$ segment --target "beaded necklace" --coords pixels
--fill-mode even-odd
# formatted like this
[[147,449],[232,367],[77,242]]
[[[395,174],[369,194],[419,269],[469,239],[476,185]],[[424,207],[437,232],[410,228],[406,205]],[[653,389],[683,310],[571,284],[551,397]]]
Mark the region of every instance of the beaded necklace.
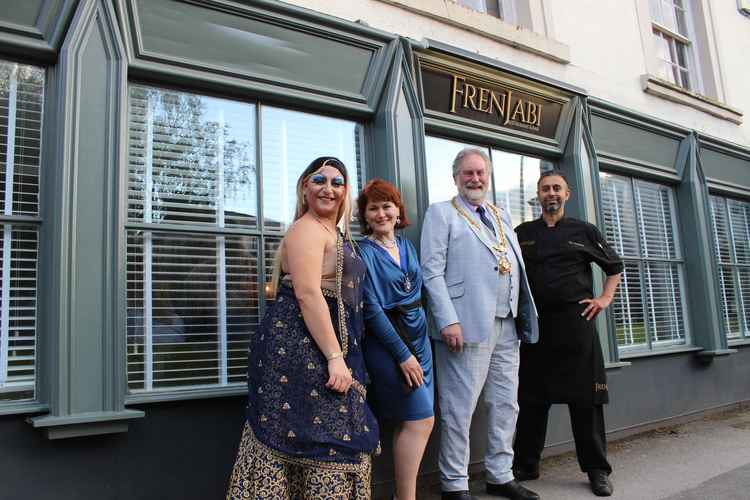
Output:
[[[512,265],[507,257],[507,241],[503,229],[500,217],[499,209],[489,202],[486,203],[496,222],[499,235],[494,236],[499,239],[491,247],[501,255],[498,261],[498,269],[501,274],[509,273],[512,269]],[[452,200],[452,205],[463,218],[473,227],[480,232],[484,231],[480,225],[458,204],[456,196]]]

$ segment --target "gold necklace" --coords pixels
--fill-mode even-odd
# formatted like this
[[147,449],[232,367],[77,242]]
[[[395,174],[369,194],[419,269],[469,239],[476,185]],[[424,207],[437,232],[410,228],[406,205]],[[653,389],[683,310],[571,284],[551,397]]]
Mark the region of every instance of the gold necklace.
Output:
[[[498,260],[498,269],[501,274],[509,273],[512,269],[512,265],[507,257],[507,242],[502,225],[498,208],[488,201],[486,203],[496,222],[499,235],[497,243],[492,246],[493,250],[501,254]],[[457,204],[457,197],[452,198],[452,205],[463,218],[473,227],[479,232],[483,231],[482,227],[462,208]]]

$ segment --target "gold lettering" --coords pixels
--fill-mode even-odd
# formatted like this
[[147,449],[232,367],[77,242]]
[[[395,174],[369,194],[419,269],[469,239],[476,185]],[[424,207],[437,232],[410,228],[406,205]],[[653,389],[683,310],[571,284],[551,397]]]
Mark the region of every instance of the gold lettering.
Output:
[[[510,119],[513,121],[523,122],[527,121],[525,119],[524,111],[523,102],[520,98],[517,102],[515,107]],[[519,114],[520,116],[520,120],[515,119]]]
[[505,115],[506,97],[505,93],[501,95],[501,99],[498,101],[497,95],[493,92],[491,92],[488,113],[491,114],[493,113],[493,106],[497,106],[498,112],[499,115],[504,117]]
[[507,107],[508,113],[504,113],[505,117],[505,121],[504,121],[503,125],[507,125],[511,118],[509,113],[512,100],[512,91],[508,89],[507,94],[507,100],[504,101],[504,104],[507,103]]
[[528,124],[535,125],[538,118],[537,111],[537,105],[531,102],[527,102],[527,106],[526,117]]
[[536,125],[540,127],[541,125],[542,109],[542,105],[540,104],[537,105],[538,109],[538,114],[537,118]]
[[486,113],[489,113],[489,98],[490,90],[486,88],[480,88],[479,99],[479,107],[478,111]]
[[464,108],[468,107],[469,101],[471,104],[471,106],[474,110],[478,109],[474,100],[476,96],[476,86],[466,83],[465,86],[466,92],[464,96],[464,100],[463,105]]
[[458,76],[453,74],[452,97],[450,112],[452,113],[456,113],[456,99],[457,95],[463,95],[463,90],[459,90],[458,82],[460,81],[465,82],[464,78]]

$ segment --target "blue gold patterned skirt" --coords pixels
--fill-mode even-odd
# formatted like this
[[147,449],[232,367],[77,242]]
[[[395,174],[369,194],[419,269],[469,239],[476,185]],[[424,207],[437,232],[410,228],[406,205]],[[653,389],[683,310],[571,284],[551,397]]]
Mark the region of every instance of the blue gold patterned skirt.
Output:
[[361,348],[362,322],[356,320],[360,311],[359,304],[344,306],[345,322],[338,322],[339,306],[335,297],[325,296],[337,334],[344,327],[349,349],[345,359],[355,380],[347,395],[337,393],[324,388],[328,378],[327,363],[304,324],[298,303],[291,288],[281,286],[276,301],[270,306],[257,332],[251,335],[248,360],[248,397],[247,418],[237,458],[231,478],[227,499],[291,499],[318,500],[370,499],[371,456],[378,448],[378,429],[376,421],[365,400],[366,373]]

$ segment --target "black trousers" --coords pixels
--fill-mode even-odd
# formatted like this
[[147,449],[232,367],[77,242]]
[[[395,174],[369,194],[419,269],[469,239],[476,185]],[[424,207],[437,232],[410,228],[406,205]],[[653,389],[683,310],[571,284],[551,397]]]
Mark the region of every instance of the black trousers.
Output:
[[[591,407],[579,407],[568,405],[578,461],[582,471],[586,472],[600,470],[610,474],[612,469],[606,457],[606,442],[603,409],[602,404]],[[535,404],[519,401],[519,409],[514,446],[514,467],[530,470],[538,470],[541,454],[545,444],[548,416],[551,404]]]

